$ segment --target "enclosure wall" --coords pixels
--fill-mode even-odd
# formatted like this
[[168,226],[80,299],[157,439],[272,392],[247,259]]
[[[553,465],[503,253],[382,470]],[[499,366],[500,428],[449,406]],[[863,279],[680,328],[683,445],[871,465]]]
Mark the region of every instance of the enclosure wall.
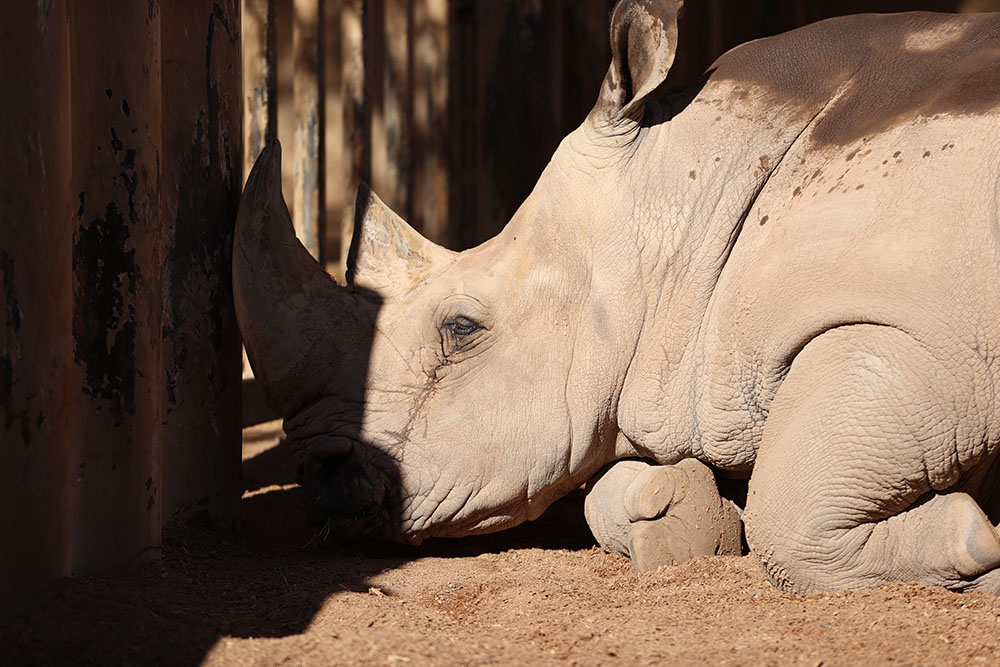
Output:
[[9,606],[23,594],[59,576],[140,564],[157,554],[164,522],[181,506],[203,503],[216,518],[231,524],[239,498],[240,388],[238,335],[233,318],[230,273],[232,234],[241,179],[239,3],[234,0],[169,2],[65,1],[14,4],[6,11],[0,46],[0,82],[9,102],[0,113],[0,210],[5,218],[0,230],[0,531],[0,606]]

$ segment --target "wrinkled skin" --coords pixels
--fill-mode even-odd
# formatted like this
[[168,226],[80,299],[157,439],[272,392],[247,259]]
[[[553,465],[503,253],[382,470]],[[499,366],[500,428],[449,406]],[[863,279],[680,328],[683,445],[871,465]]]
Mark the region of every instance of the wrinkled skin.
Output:
[[[611,16],[613,62],[593,112],[561,144],[528,198],[499,236],[473,250],[453,254],[424,240],[363,190],[347,289],[334,285],[294,242],[275,183],[276,147],[262,155],[241,208],[234,272],[238,316],[251,360],[272,405],[282,413],[317,515],[339,533],[409,541],[497,530],[538,516],[550,503],[618,459],[644,459],[668,466],[694,458],[729,476],[750,478],[744,518],[748,545],[773,583],[792,592],[868,587],[899,579],[959,589],[1000,590],[997,479],[1000,306],[1000,17],[915,14],[839,18],[737,48],[720,59],[703,80],[683,90],[660,90],[676,49],[676,1],[625,0]],[[601,540],[627,545],[647,518],[629,510],[632,495],[656,496],[623,473],[603,513],[636,519]],[[667,504],[657,524],[684,512]]]

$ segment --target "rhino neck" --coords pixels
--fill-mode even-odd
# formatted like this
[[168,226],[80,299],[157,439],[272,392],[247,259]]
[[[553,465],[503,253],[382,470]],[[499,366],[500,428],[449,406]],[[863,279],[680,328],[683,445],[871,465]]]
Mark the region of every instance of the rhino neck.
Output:
[[704,377],[704,325],[713,305],[718,284],[753,205],[790,148],[823,107],[820,103],[776,110],[732,82],[709,80],[693,99],[668,99],[653,113],[654,121],[643,128],[639,148],[629,165],[631,190],[623,194],[632,229],[628,230],[638,247],[637,260],[646,298],[642,329],[621,395],[618,419],[620,431],[639,454],[667,463],[702,454],[702,416],[697,413],[696,399],[700,392],[712,390],[710,378]]

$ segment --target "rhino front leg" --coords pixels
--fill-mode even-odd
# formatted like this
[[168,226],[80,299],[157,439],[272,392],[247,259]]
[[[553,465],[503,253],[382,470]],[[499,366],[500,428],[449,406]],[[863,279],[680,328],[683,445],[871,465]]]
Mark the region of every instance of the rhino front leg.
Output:
[[675,465],[659,465],[636,460],[619,461],[606,468],[589,482],[585,504],[586,519],[596,539],[605,550],[629,555],[637,572],[648,571],[664,565],[677,564],[701,555],[729,554],[740,555],[742,546],[742,526],[738,512],[732,503],[720,497],[713,474],[709,468],[697,460],[687,459]]
[[799,594],[820,590],[869,588],[893,581],[914,581],[958,590],[995,588],[1000,556],[1000,536],[972,496],[981,490],[961,486],[964,473],[990,463],[990,406],[974,392],[988,381],[985,369],[930,353],[927,348],[896,328],[855,324],[830,331],[811,341],[796,357],[771,406],[750,486],[744,519],[749,547],[777,587]]

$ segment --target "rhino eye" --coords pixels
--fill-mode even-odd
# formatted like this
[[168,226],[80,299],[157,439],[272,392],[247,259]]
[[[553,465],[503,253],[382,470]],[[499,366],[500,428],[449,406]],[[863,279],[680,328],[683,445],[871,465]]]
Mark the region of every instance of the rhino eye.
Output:
[[477,331],[481,328],[478,323],[467,317],[459,315],[449,319],[444,323],[450,334],[456,338],[465,337]]

